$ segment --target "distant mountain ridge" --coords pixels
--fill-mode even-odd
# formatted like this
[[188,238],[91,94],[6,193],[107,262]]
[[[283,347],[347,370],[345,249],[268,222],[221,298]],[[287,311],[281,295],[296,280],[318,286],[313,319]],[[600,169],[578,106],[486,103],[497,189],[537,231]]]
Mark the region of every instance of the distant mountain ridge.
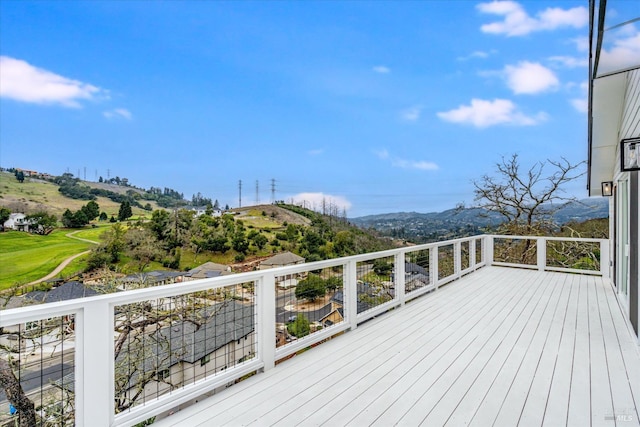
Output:
[[[498,225],[504,221],[503,217],[498,213],[479,208],[458,208],[437,212],[424,213],[412,212],[404,212],[390,213],[351,218],[350,222],[362,228],[373,228],[386,235],[394,237],[411,239],[417,242],[437,240],[445,238],[482,232],[484,228]],[[572,221],[581,222],[591,219],[607,218],[609,214],[608,198],[592,198],[567,203],[558,209],[553,216],[553,221],[560,226]]]

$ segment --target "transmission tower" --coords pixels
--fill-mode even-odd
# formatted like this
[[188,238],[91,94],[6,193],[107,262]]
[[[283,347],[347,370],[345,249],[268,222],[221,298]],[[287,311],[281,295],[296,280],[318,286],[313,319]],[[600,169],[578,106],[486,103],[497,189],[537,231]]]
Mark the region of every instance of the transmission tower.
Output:
[[271,179],[271,204],[274,204],[275,202],[275,179]]
[[239,182],[238,186],[239,192],[239,207],[242,207],[242,182],[240,179]]

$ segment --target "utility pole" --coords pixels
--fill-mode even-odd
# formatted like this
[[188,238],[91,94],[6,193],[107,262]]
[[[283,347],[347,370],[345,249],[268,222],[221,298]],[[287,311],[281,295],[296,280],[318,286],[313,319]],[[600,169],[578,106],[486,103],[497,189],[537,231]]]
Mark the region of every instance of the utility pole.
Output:
[[274,204],[275,202],[275,179],[272,178],[271,181],[271,204]]
[[238,189],[239,187],[239,207],[242,207],[242,180],[239,180]]
[[84,168],[84,181],[88,180],[86,178],[86,165]]

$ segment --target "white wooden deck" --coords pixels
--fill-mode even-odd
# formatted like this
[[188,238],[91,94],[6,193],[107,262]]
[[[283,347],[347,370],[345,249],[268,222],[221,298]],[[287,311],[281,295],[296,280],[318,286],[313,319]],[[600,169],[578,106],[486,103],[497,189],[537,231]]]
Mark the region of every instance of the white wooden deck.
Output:
[[640,357],[637,344],[629,332],[610,285],[600,278],[580,275],[491,267],[481,270],[369,322],[348,333],[281,364],[274,369],[251,378],[182,411],[158,421],[155,425],[200,426],[246,425],[265,426],[417,425],[436,426],[542,426],[637,426],[640,409]]

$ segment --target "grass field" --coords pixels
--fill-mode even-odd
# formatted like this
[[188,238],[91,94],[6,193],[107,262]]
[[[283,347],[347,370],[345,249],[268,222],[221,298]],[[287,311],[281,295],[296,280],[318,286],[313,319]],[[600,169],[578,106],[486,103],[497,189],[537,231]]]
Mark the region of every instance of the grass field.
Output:
[[46,236],[36,235],[22,232],[12,231],[0,233],[0,290],[8,288],[17,283],[22,284],[41,278],[51,272],[65,259],[90,248],[92,244],[66,237],[70,230],[57,230]]
[[[8,208],[13,212],[19,212],[43,210],[56,215],[59,219],[67,208],[73,211],[78,210],[89,201],[71,199],[64,196],[58,191],[58,186],[50,182],[28,178],[22,183],[18,182],[12,173],[0,172],[0,205]],[[113,215],[117,217],[120,204],[104,197],[98,197],[96,201],[100,207],[100,211],[106,213],[109,217]],[[134,216],[150,216],[151,213],[136,207],[132,207]],[[155,209],[159,208],[155,202],[150,202],[151,206]]]

